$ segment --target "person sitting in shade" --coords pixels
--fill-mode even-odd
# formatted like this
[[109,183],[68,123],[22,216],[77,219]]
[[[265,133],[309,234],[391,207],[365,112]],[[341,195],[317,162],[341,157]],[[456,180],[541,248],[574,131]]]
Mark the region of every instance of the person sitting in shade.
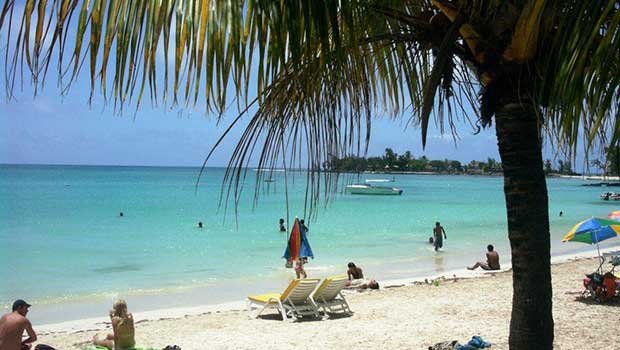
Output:
[[110,316],[113,332],[104,339],[99,339],[96,333],[93,339],[94,345],[105,347],[111,350],[124,349],[133,349],[135,346],[135,332],[133,315],[127,311],[127,303],[123,300],[118,300],[113,304],[113,308],[110,312]]
[[470,270],[474,270],[480,267],[485,270],[500,270],[499,255],[495,250],[493,245],[489,244],[487,247],[487,254],[486,252],[487,261],[483,262],[479,261],[475,265],[471,267],[466,267]]

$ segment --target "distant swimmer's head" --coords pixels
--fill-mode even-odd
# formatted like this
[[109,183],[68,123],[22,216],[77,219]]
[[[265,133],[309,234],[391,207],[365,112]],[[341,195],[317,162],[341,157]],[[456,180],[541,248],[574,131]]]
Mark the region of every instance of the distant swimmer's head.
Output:
[[120,217],[123,217],[124,215],[123,211],[122,213],[121,211],[119,214]]
[[433,243],[433,237],[429,237],[428,241],[430,245],[431,244]]
[[488,251],[491,252],[494,250],[494,246],[490,244],[487,246]]
[[284,223],[284,219],[280,218],[279,221],[280,224],[283,224]]
[[203,223],[201,222],[199,222],[198,225],[199,228],[203,228]]
[[21,315],[25,317],[28,312],[28,310],[31,305],[29,304],[25,301],[21,299],[17,299],[19,300],[15,300],[12,306],[12,310],[13,312],[17,312]]

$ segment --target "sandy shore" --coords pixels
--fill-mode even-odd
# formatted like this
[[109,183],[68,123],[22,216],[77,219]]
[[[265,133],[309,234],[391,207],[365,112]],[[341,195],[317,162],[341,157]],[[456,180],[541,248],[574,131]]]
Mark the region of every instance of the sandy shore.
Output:
[[[258,348],[281,349],[357,349],[361,348],[396,349],[424,349],[437,342],[448,340],[458,340],[464,344],[472,335],[479,335],[494,344],[493,349],[507,349],[512,293],[512,277],[510,271],[495,273],[462,274],[470,277],[454,280],[440,280],[439,285],[408,281],[395,281],[383,284],[392,286],[378,291],[350,292],[345,294],[355,315],[324,320],[312,320],[293,323],[282,322],[276,313],[267,313],[259,319],[251,319],[241,303],[199,308],[164,310],[150,313],[136,314],[136,334],[138,345],[161,348],[169,344],[178,344],[183,350],[216,349],[254,349]],[[597,267],[597,260],[590,258],[565,258],[556,258],[552,269],[554,293],[555,349],[612,349],[620,340],[617,330],[619,303],[600,305],[579,299],[583,274],[592,271]],[[39,327],[39,341],[61,349],[79,349],[96,333],[109,332],[109,325],[104,318]]]

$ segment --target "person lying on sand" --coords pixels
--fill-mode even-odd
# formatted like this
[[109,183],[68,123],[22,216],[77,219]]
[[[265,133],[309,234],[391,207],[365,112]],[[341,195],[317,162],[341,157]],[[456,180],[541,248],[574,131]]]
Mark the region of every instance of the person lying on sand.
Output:
[[133,315],[127,311],[127,305],[125,301],[119,299],[114,303],[113,308],[110,312],[110,316],[113,330],[113,334],[108,334],[105,339],[99,339],[96,333],[93,338],[93,343],[96,345],[106,347],[111,350],[131,349],[135,347],[135,332]]
[[[26,317],[28,309],[31,305],[24,301],[25,300],[17,299],[13,304],[11,313],[6,314],[0,318],[0,350],[27,350],[31,348],[33,342],[37,341],[37,336],[33,329],[31,322]],[[29,337],[22,341],[22,337],[25,330]]]
[[493,245],[488,245],[487,248],[488,252],[486,253],[487,261],[485,262],[477,262],[473,267],[466,267],[470,270],[474,270],[479,267],[485,270],[500,270],[499,257],[498,253],[494,249]]
[[345,287],[347,289],[357,289],[361,290],[370,289],[379,289],[379,285],[377,281],[373,279],[368,280],[360,279],[353,279],[355,280],[348,281]]

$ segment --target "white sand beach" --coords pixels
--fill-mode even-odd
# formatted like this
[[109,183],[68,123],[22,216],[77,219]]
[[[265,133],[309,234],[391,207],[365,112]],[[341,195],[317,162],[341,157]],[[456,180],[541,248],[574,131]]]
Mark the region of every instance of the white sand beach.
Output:
[[[352,349],[367,348],[390,349],[423,349],[440,341],[457,340],[463,343],[476,334],[493,343],[493,349],[507,349],[512,293],[512,276],[510,271],[467,274],[464,270],[456,280],[442,279],[436,284],[404,280],[383,283],[383,288],[377,291],[349,292],[345,295],[354,313],[352,316],[333,317],[325,320],[311,320],[292,323],[282,321],[280,316],[274,312],[267,312],[258,319],[250,318],[243,302],[207,307],[156,311],[136,314],[136,337],[139,346],[161,348],[170,344],[178,344],[183,350],[216,349]],[[597,269],[597,260],[591,257],[556,257],[552,269],[555,330],[555,348],[560,350],[575,349],[613,349],[620,339],[617,329],[619,302],[601,305],[580,298],[583,275]],[[39,327],[39,341],[61,349],[80,349],[96,333],[109,333],[109,323],[102,318]]]

